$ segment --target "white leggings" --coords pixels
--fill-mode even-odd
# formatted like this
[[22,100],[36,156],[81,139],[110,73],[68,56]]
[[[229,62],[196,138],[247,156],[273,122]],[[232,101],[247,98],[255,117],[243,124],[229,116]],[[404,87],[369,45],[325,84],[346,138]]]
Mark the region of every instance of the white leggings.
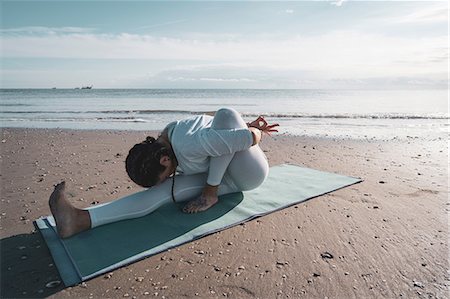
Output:
[[[230,193],[254,189],[263,183],[268,174],[269,170],[267,159],[257,144],[248,149],[231,154],[218,157],[212,157],[210,160],[210,172],[213,171],[213,176],[203,173],[191,175],[177,175],[175,179],[174,195],[177,202],[181,202],[193,199],[201,195],[202,191],[206,184],[215,181],[220,182],[218,192],[218,196]],[[162,183],[145,190],[116,200],[102,205],[88,208],[90,216],[92,228],[102,225],[122,220],[135,218],[144,216],[152,212],[164,204],[172,202],[172,196],[171,192],[172,184],[172,179],[167,179]],[[247,128],[246,124],[239,114],[234,109],[224,108],[216,112],[211,128],[222,129]]]

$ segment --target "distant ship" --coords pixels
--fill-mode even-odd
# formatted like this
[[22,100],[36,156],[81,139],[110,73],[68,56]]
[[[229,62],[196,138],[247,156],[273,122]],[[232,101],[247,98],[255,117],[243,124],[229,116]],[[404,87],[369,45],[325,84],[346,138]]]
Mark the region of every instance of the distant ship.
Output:
[[92,89],[93,88],[92,84],[91,86],[82,86],[81,89]]

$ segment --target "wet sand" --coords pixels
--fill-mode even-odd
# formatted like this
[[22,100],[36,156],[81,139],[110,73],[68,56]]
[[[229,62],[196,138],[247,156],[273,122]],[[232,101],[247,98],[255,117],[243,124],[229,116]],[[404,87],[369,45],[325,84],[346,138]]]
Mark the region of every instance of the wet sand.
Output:
[[262,146],[272,165],[291,163],[322,170],[364,178],[363,182],[206,237],[141,261],[73,287],[66,288],[62,284],[46,287],[49,283],[60,278],[44,242],[31,221],[49,214],[48,199],[55,183],[66,180],[70,201],[79,208],[105,202],[142,190],[128,179],[123,165],[130,146],[148,136],[146,132],[48,130],[44,129],[3,129],[1,140],[1,294],[3,298],[19,297],[84,298],[360,298],[444,298],[449,296],[450,276],[449,272],[448,217],[450,206],[448,199],[448,146],[445,140],[421,140],[413,137],[402,140],[349,140],[319,139],[281,135],[264,139]]

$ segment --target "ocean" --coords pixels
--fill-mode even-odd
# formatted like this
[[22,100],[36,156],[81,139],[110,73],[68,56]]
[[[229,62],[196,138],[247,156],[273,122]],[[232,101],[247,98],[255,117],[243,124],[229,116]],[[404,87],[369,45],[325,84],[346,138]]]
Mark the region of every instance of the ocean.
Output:
[[380,139],[406,138],[447,139],[449,135],[448,90],[327,90],[211,89],[0,89],[1,101],[0,119],[2,128],[12,127],[31,128],[56,128],[90,130],[102,129],[121,130],[160,130],[171,121],[204,113],[212,113],[222,107],[231,107],[240,112],[247,122],[262,114],[270,122],[280,123],[280,134],[333,138]]

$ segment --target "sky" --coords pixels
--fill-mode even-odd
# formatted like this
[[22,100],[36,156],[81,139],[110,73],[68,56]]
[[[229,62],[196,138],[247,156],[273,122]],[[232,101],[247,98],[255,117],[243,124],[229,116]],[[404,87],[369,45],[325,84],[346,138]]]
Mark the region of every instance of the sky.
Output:
[[92,85],[96,88],[263,88],[334,89],[447,88],[449,47],[448,40],[448,1],[339,1],[277,1],[273,2],[245,1],[13,1],[1,1],[1,88],[69,88]]

